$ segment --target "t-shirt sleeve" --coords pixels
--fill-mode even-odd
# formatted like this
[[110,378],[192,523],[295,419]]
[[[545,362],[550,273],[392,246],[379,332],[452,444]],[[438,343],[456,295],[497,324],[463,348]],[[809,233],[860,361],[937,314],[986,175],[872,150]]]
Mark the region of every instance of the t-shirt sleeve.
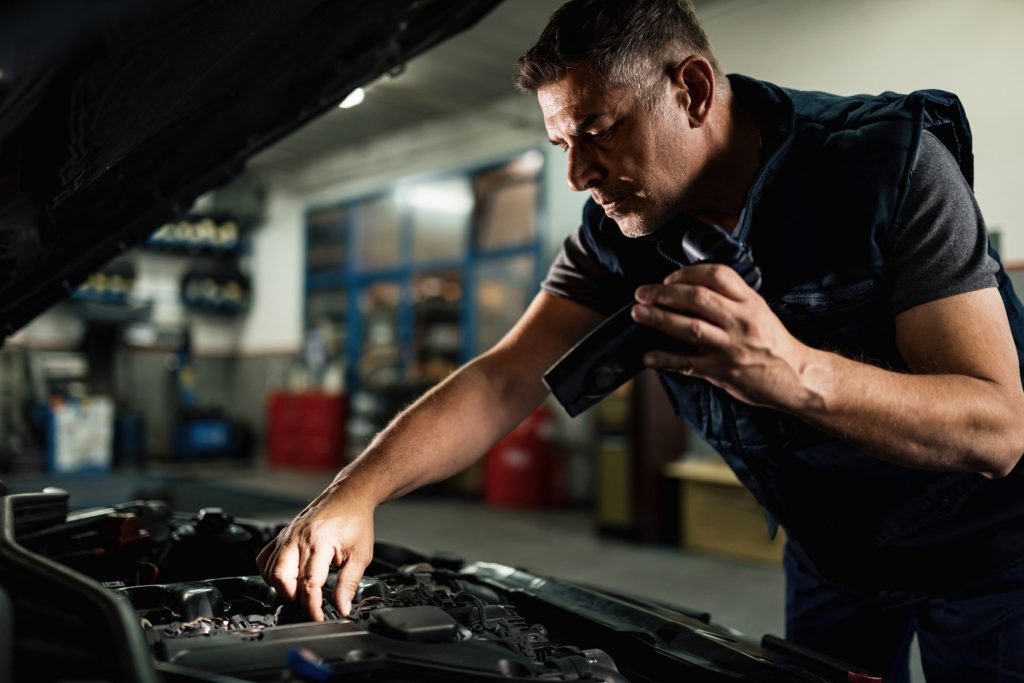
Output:
[[922,136],[917,159],[900,215],[885,238],[883,248],[890,267],[889,274],[893,287],[892,309],[895,314],[930,301],[958,294],[996,286],[997,263],[988,255],[988,239],[984,221],[972,191],[952,155],[936,137],[926,131]]
[[587,247],[583,238],[581,228],[567,237],[560,252],[554,260],[541,284],[541,289],[551,294],[570,299],[604,315],[610,315],[623,305],[620,294],[623,287],[622,278],[611,272]]

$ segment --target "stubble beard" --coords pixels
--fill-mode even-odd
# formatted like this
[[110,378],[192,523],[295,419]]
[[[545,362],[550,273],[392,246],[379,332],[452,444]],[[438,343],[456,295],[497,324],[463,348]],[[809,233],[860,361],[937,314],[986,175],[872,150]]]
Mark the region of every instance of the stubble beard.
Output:
[[640,214],[630,214],[629,217],[615,221],[623,235],[630,238],[636,238],[646,236],[652,232],[647,221]]
[[613,218],[623,235],[630,238],[637,238],[649,235],[656,231],[668,219],[668,213],[659,206],[655,206],[643,211],[631,212],[620,218]]

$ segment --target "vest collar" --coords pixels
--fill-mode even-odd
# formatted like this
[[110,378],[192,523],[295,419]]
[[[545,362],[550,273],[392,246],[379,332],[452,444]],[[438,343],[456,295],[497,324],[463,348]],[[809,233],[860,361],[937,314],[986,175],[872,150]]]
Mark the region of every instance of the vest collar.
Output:
[[751,112],[761,124],[762,143],[765,150],[764,160],[749,189],[734,236],[743,241],[748,241],[754,207],[760,202],[766,188],[777,173],[794,139],[795,121],[794,105],[788,95],[778,86],[737,74],[729,74],[731,90],[741,106]]

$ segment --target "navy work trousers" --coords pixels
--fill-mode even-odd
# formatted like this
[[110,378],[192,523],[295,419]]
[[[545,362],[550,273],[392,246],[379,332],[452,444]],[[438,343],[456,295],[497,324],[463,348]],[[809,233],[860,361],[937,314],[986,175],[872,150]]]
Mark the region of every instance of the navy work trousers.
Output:
[[909,683],[909,648],[916,632],[927,683],[1024,683],[1024,563],[978,581],[951,595],[927,598],[900,593],[864,594],[827,581],[806,566],[787,548],[784,561],[786,573],[786,638],[864,670],[899,683]]

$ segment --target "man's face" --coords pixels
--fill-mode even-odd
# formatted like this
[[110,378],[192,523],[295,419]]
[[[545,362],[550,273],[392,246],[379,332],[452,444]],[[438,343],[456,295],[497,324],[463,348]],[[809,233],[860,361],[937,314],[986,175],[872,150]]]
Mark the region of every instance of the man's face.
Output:
[[576,191],[589,190],[593,198],[616,223],[625,236],[636,237],[651,233],[682,208],[688,188],[693,184],[694,145],[700,143],[686,120],[685,113],[670,90],[667,78],[656,84],[657,100],[653,106],[645,106],[632,87],[605,88],[597,84],[587,68],[574,68],[559,80],[540,88],[537,93],[550,141],[567,152],[569,165],[568,178],[570,187]]

